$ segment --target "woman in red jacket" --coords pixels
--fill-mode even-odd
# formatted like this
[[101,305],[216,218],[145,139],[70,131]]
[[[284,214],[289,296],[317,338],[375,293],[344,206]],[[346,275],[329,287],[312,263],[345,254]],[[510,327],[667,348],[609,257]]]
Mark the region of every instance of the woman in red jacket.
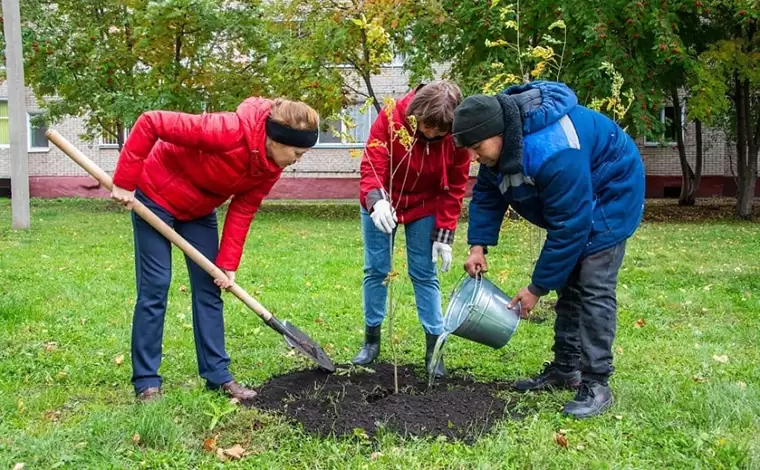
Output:
[[[390,270],[391,252],[391,237],[395,235],[396,222],[405,224],[409,276],[412,281],[419,318],[426,336],[425,363],[428,367],[436,341],[442,330],[441,298],[436,266],[438,258],[442,258],[441,271],[448,271],[451,264],[451,248],[469,176],[470,156],[467,150],[455,148],[450,132],[455,109],[462,100],[460,89],[450,81],[437,81],[417,88],[399,101],[389,115],[383,110],[373,124],[361,165],[361,201],[362,224],[365,252],[363,294],[365,325],[365,340],[363,348],[353,360],[354,364],[369,364],[379,355],[381,325],[386,313],[387,288],[384,282]],[[395,134],[403,127],[414,139],[410,153]],[[446,375],[442,360],[435,370],[437,376]],[[418,124],[415,134],[410,123],[412,115]]]
[[[112,198],[130,208],[137,198],[225,272],[230,282],[215,279],[186,257],[192,292],[193,327],[199,371],[210,389],[220,389],[234,398],[250,400],[256,393],[237,384],[229,370],[230,359],[225,352],[222,289],[230,287],[234,282],[249,227],[263,199],[281,175],[284,168],[296,162],[317,141],[318,117],[317,112],[303,103],[279,99],[248,98],[233,112],[207,113],[199,115],[162,111],[154,111],[143,113],[135,123],[121,153],[114,176]],[[132,382],[138,399],[146,401],[160,396],[162,379],[158,372],[161,361],[164,318],[171,279],[171,246],[169,241],[147,223],[133,213],[137,293],[133,322],[131,355],[133,367]],[[232,197],[219,244],[216,208]]]

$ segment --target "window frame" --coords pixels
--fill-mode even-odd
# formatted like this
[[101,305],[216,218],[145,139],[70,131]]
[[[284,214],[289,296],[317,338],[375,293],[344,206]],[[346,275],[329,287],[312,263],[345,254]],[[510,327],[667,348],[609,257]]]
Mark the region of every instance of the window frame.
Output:
[[[656,141],[649,140],[649,137],[645,135],[644,139],[644,143],[645,147],[672,147],[677,145],[677,141],[664,142]],[[682,124],[681,129],[682,138],[686,139],[685,138],[686,122],[686,106],[683,102],[680,107],[681,107],[681,120]],[[669,107],[674,109],[675,113],[675,107],[671,104],[660,106],[660,121],[662,124],[666,124],[665,119],[665,109]]]

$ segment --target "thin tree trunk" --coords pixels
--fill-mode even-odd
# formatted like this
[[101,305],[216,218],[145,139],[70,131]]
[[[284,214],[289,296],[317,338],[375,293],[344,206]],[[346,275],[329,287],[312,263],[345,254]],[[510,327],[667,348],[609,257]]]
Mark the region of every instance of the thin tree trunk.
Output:
[[671,88],[671,98],[674,109],[674,123],[678,153],[682,172],[682,179],[681,192],[679,198],[679,205],[695,205],[694,173],[687,160],[683,132],[683,124],[681,110],[681,104],[677,87]]
[[694,188],[695,200],[696,198],[696,194],[700,187],[703,167],[703,136],[702,121],[696,118],[695,123],[695,135],[696,145],[695,168]]
[[755,175],[751,173],[748,151],[751,137],[748,135],[750,131],[749,100],[748,92],[749,84],[735,76],[736,101],[737,149],[737,163],[738,181],[736,211],[737,218],[742,219],[750,219],[752,212],[752,199],[754,195],[754,187]]

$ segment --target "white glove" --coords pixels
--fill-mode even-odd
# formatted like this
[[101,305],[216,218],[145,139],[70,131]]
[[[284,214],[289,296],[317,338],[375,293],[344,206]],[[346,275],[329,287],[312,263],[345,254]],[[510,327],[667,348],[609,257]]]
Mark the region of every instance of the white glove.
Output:
[[377,229],[387,234],[391,234],[396,225],[397,217],[395,212],[387,200],[379,200],[374,205],[371,217]]
[[447,244],[438,242],[434,242],[432,250],[432,260],[434,264],[436,264],[439,256],[440,256],[442,260],[441,267],[441,272],[447,272],[450,268],[452,260],[452,248]]

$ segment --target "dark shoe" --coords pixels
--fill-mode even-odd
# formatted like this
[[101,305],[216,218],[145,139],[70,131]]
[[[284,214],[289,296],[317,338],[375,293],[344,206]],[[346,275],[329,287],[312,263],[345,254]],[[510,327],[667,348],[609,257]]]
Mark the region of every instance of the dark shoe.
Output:
[[151,402],[161,398],[162,393],[160,387],[149,387],[139,392],[136,396],[137,400],[143,403]]
[[[426,371],[430,374],[430,364],[432,357],[439,335],[434,335],[426,333],[426,346],[425,363]],[[436,378],[441,378],[447,376],[448,374],[444,364],[443,356],[441,356],[439,361],[435,366],[435,371],[434,373]]]
[[371,363],[378,357],[380,352],[381,330],[381,325],[372,327],[368,326],[365,327],[365,341],[363,346],[359,353],[353,358],[352,363],[359,365],[366,365]]
[[545,367],[541,373],[532,378],[516,381],[514,385],[514,389],[519,392],[552,390],[555,389],[577,389],[581,381],[581,375],[579,371],[563,372],[553,363],[544,363]]
[[564,413],[579,419],[597,416],[603,413],[613,405],[614,400],[609,386],[595,381],[585,381],[584,379],[574,399],[566,404],[563,409]]
[[224,392],[226,394],[232,398],[242,401],[250,400],[256,397],[258,393],[253,390],[244,387],[239,384],[233,380],[222,385],[221,388]]

